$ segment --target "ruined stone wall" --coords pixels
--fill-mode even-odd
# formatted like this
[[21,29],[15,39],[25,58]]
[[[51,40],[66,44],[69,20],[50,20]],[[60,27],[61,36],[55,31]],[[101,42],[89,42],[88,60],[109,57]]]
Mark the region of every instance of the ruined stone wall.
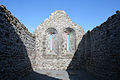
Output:
[[[88,31],[84,36],[84,32],[82,28],[71,21],[68,16],[64,11],[57,11],[51,14],[51,16],[47,19],[40,25],[37,28],[33,34],[28,31],[24,25],[20,23],[18,19],[13,16],[2,4],[0,7],[0,80],[5,80],[7,79],[14,80],[21,77],[26,75],[32,71],[32,66],[34,70],[43,69],[48,69],[46,70],[54,69],[59,70],[68,69],[74,69],[79,70],[82,68],[86,69],[88,71],[94,75],[95,75],[97,79],[104,80],[119,80],[120,78],[120,67],[119,69],[120,63],[120,11],[119,11],[114,15],[108,18],[108,20],[99,26],[98,26],[91,31]],[[53,50],[50,49],[50,37],[51,33],[53,37]],[[67,35],[71,36],[70,37],[69,40],[69,50],[67,50]]]
[[24,25],[20,23],[18,19],[13,16],[3,5],[0,5],[0,80],[16,80],[21,77],[26,75],[33,70],[32,69],[31,62],[33,66],[33,62],[34,63],[32,59],[34,58],[35,51],[34,46],[35,48],[35,40],[34,35],[29,32],[28,31]]
[[[46,19],[43,23],[39,25],[35,31],[35,33],[34,33],[36,37],[36,60],[35,58],[36,64],[36,68],[34,69],[57,69],[55,70],[62,69],[67,69],[67,67],[72,59],[73,56],[77,48],[78,44],[82,37],[84,33],[83,29],[79,26],[71,21],[68,16],[64,11],[59,11],[61,10],[57,11],[56,11],[51,14],[50,17]],[[50,41],[50,35],[52,35],[53,42],[52,44],[53,48],[51,51],[50,46],[51,48],[50,43],[51,45]],[[67,50],[67,35],[69,35],[69,50]]]
[[118,10],[117,13],[112,16],[108,18],[108,20],[99,26],[98,26],[91,31],[88,31],[83,37],[79,45],[78,49],[76,53],[77,57],[76,59],[78,63],[79,67],[79,69],[82,68],[86,69],[88,71],[94,75],[95,75],[97,79],[102,80],[119,80],[120,78],[120,60],[120,13]]

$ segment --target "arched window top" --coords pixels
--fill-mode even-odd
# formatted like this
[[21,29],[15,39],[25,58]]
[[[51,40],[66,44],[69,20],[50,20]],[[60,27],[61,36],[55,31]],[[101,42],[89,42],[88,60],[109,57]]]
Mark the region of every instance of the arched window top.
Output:
[[66,34],[75,33],[75,30],[69,27],[68,27],[64,29],[64,32],[68,33]]
[[46,33],[53,34],[57,34],[58,33],[56,29],[54,28],[48,28],[46,31]]

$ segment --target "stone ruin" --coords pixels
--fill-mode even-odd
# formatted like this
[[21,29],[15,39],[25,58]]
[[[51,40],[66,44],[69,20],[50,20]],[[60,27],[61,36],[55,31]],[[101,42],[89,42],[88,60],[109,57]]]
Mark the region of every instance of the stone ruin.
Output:
[[[84,69],[93,75],[99,80],[119,80],[120,78],[120,11],[118,11],[112,16],[108,18],[108,20],[99,26],[95,27],[93,30],[86,32],[85,34],[83,29],[79,26],[71,21],[67,14],[63,11],[58,10],[58,11],[53,12],[44,22],[37,27],[34,33],[30,33],[26,27],[15,17],[11,14],[11,12],[7,10],[5,6],[1,5],[0,6],[0,80],[11,80],[20,79],[25,76],[29,74],[33,71],[42,70],[77,70]],[[68,43],[67,36],[69,36],[69,47],[67,47]],[[51,35],[52,37],[52,44],[51,41]]]
[[[41,24],[37,27],[34,33],[36,38],[35,39],[35,49],[36,51],[35,66],[36,64],[35,69],[45,69],[52,70],[50,69],[63,70],[63,69],[66,70],[67,68],[67,67],[71,61],[77,48],[80,41],[81,40],[84,33],[83,29],[79,26],[71,21],[67,14],[63,11],[54,11],[48,19],[47,19]],[[69,35],[69,50],[67,50],[67,35]],[[52,34],[52,51],[51,48],[50,37]]]

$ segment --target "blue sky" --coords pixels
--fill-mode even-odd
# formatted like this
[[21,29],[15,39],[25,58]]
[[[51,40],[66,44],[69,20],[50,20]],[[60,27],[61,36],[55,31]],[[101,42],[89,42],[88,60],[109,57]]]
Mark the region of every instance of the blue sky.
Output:
[[76,23],[81,26],[84,30],[86,32],[88,31],[86,30],[91,30],[96,26],[100,25],[102,23],[107,20],[108,17],[114,14],[115,14],[116,10],[120,10],[120,0],[0,0],[0,4],[2,4],[6,6],[12,13],[15,17],[17,17],[20,21],[21,22],[27,27],[30,32],[33,32],[37,26],[45,20],[50,14],[56,10],[63,10],[68,14],[72,21]]

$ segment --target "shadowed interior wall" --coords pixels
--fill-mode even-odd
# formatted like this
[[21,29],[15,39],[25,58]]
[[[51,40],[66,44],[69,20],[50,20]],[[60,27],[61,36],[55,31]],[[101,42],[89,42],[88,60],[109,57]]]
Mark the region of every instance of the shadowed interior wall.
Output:
[[120,78],[120,67],[119,69],[120,63],[119,65],[120,61],[120,11],[117,11],[114,15],[108,18],[108,20],[99,26],[98,26],[91,31],[88,31],[83,37],[73,58],[73,60],[70,65],[69,64],[68,70],[71,69],[85,69],[91,73],[96,76],[97,79],[102,80],[119,80]]
[[[14,80],[19,78],[19,79],[24,76],[31,72],[32,70],[31,63],[32,61],[32,65],[33,63],[32,58],[34,58],[34,56],[33,56],[35,51],[34,48],[35,43],[34,40],[34,36],[29,32],[28,31],[23,24],[20,23],[18,19],[17,19],[2,5],[0,5],[0,80]],[[30,56],[31,56],[31,62],[30,62],[29,58],[27,57]]]

